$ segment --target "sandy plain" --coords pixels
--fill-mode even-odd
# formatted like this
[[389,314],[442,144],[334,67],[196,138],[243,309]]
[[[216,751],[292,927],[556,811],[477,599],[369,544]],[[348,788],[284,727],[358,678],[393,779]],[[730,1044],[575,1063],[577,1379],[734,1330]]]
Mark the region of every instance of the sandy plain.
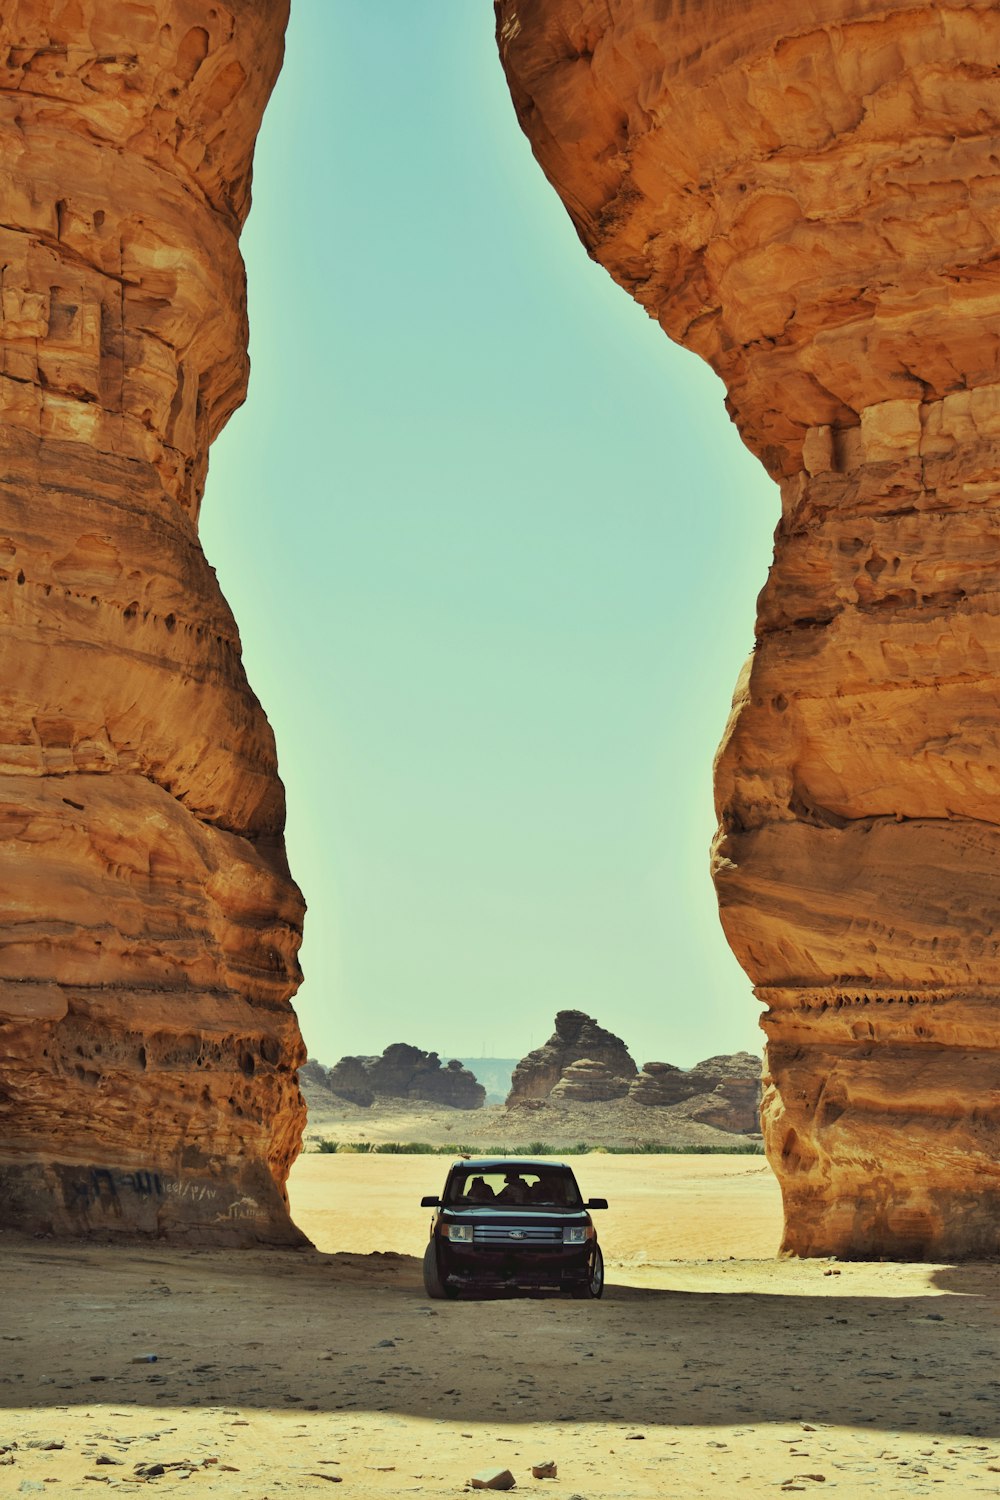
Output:
[[[1000,1487],[999,1265],[936,1266],[776,1260],[781,1213],[775,1183],[759,1157],[585,1157],[575,1162],[584,1193],[612,1201],[600,1223],[610,1283],[596,1304],[544,1298],[429,1303],[418,1268],[429,1216],[417,1200],[441,1186],[442,1158],[336,1154],[300,1157],[291,1183],[293,1210],[317,1248],[298,1252],[185,1251],[156,1245],[67,1244],[0,1234],[0,1496],[125,1493],[283,1500],[290,1496],[456,1496],[479,1470],[509,1467],[520,1491],[565,1500],[837,1493],[841,1496],[994,1496]],[[556,1479],[532,1479],[532,1463],[556,1461]]]

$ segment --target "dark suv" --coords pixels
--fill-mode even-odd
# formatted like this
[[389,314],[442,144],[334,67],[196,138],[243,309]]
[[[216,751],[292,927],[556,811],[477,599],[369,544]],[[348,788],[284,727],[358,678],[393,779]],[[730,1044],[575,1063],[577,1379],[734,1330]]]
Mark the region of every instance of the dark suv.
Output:
[[423,1196],[421,1206],[436,1208],[423,1261],[424,1285],[429,1298],[454,1297],[462,1290],[547,1289],[565,1291],[579,1298],[600,1298],[604,1286],[603,1259],[589,1210],[607,1208],[607,1199],[582,1200],[573,1172],[563,1163],[496,1158],[457,1160],[450,1169],[441,1197]]

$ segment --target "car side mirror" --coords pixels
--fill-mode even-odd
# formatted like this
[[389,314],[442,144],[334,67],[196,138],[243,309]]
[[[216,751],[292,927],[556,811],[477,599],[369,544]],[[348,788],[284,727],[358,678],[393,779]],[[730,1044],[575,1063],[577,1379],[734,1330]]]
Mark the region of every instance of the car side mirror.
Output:
[[600,1198],[592,1198],[587,1200],[586,1207],[589,1209],[608,1209],[608,1200],[602,1197]]
[[423,1196],[421,1199],[421,1207],[430,1208],[440,1207],[440,1199],[435,1196]]

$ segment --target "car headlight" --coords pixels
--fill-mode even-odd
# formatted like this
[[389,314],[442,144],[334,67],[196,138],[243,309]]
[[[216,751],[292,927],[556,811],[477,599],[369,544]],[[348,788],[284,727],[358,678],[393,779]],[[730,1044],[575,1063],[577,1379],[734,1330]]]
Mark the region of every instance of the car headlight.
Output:
[[454,1242],[473,1242],[473,1227],[469,1225],[463,1225],[445,1222],[442,1226],[442,1235]]
[[563,1244],[584,1244],[593,1236],[593,1227],[589,1226],[581,1226],[563,1227]]

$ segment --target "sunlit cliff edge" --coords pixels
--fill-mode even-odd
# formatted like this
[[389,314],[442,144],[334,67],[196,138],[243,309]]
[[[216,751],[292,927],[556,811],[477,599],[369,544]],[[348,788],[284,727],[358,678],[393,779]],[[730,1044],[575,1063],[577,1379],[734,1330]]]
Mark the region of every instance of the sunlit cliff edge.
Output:
[[245,394],[248,368],[244,273],[237,240],[250,204],[251,155],[260,119],[281,62],[287,3],[239,0],[211,7],[180,0],[122,6],[110,0],[16,0],[0,17],[2,416],[0,427],[0,602],[4,664],[0,682],[0,1211],[3,1223],[54,1234],[145,1233],[218,1243],[297,1243],[284,1186],[306,1115],[294,1072],[304,1053],[292,1008],[304,905],[284,861],[284,799],[270,727],[243,674],[237,628],[199,545],[197,524],[210,444]]
[[782,489],[774,564],[759,601],[755,651],[740,682],[715,769],[719,828],[712,858],[723,926],[765,1009],[769,1082],[763,1111],[768,1152],[784,1193],[787,1252],[957,1259],[1000,1250],[1000,1109],[997,1005],[1000,992],[1000,312],[995,256],[1000,229],[1000,15],[992,4],[807,0],[793,7],[771,0],[497,0],[497,39],[520,124],[589,251],[673,338],[705,358],[726,382],[731,419]]

